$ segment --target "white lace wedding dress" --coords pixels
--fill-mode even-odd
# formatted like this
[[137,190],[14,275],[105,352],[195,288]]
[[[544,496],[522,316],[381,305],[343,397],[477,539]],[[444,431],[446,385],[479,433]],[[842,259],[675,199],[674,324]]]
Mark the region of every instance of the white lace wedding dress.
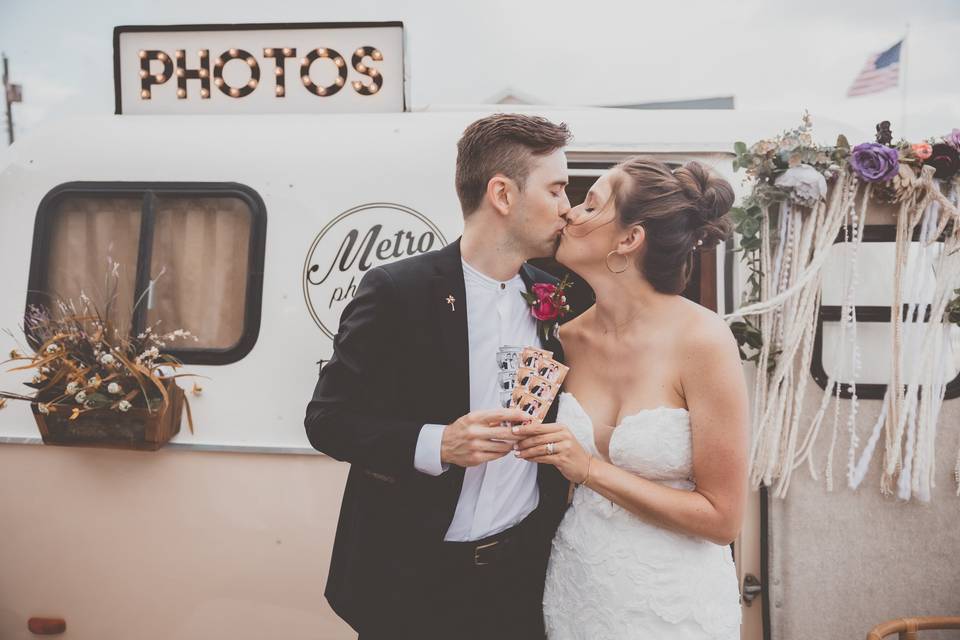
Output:
[[[544,595],[544,613],[549,640],[611,640],[634,639],[669,640],[740,639],[740,610],[738,584],[730,548],[651,525],[590,489],[579,485],[553,542]],[[626,417],[611,435],[609,454],[612,463],[635,474],[675,488],[693,490],[690,418],[686,409],[660,407]],[[561,393],[557,422],[567,426],[589,453],[598,457],[591,420],[573,394]]]

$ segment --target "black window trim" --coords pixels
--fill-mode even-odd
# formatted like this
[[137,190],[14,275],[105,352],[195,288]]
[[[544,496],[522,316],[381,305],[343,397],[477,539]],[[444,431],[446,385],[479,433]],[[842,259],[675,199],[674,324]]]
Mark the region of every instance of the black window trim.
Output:
[[[837,322],[841,320],[842,306],[832,305],[821,305],[818,315],[810,373],[820,388],[826,390],[829,378],[823,363],[823,326],[825,321]],[[862,243],[896,243],[896,225],[866,225],[863,230]],[[891,308],[887,306],[855,305],[857,322],[889,323],[891,319]],[[883,399],[888,385],[877,383],[856,383],[857,399]],[[946,384],[945,400],[960,397],[960,372]],[[845,399],[852,398],[853,384],[838,381],[839,397]],[[849,226],[840,230],[833,244],[843,244],[846,236],[852,230]],[[907,321],[912,304],[908,303],[902,306],[902,318]],[[931,312],[930,304],[923,311],[923,322],[929,321]],[[951,231],[949,226],[938,239],[941,243]],[[919,242],[920,228],[914,231],[912,241]],[[915,321],[921,313],[919,307],[914,314]]]
[[[169,353],[185,364],[202,365],[221,365],[234,363],[245,357],[253,348],[258,340],[261,322],[267,217],[264,201],[254,189],[242,184],[230,182],[137,182],[111,181],[75,181],[57,185],[42,198],[37,210],[30,263],[25,311],[32,305],[43,305],[47,303],[48,263],[47,259],[52,218],[61,199],[70,195],[93,196],[131,196],[143,198],[134,300],[138,300],[148,284],[152,239],[153,213],[157,195],[205,197],[235,197],[245,201],[252,215],[248,257],[246,291],[243,328],[237,344],[227,348],[169,349]],[[135,311],[131,332],[142,331],[146,310],[141,306]],[[28,334],[28,342],[35,348],[40,345]]]

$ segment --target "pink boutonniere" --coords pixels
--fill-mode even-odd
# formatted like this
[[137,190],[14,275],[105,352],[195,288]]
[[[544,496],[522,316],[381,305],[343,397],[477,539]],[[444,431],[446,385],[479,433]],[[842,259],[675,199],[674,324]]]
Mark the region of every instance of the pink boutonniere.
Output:
[[555,335],[560,321],[570,310],[564,291],[572,285],[566,275],[558,284],[544,283],[535,283],[531,286],[530,291],[521,293],[530,308],[531,314],[537,321],[538,331],[543,337],[545,341],[549,339],[550,335]]

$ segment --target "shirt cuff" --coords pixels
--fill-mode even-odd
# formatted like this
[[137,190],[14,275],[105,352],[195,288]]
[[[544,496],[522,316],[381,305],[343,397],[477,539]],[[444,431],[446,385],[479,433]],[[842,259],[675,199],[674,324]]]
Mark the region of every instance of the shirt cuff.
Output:
[[442,436],[446,425],[426,424],[421,429],[415,451],[414,467],[420,472],[433,476],[439,476],[448,469],[450,465],[441,463],[441,452]]

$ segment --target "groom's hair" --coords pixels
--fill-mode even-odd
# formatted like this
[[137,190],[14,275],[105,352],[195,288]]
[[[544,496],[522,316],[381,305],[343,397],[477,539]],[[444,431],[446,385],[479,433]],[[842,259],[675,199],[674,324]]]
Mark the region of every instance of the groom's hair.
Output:
[[497,174],[501,174],[515,181],[520,189],[524,188],[534,157],[547,155],[566,146],[572,136],[565,123],[555,124],[542,117],[502,113],[489,116],[474,122],[467,127],[458,143],[458,153],[456,167],[456,189],[465,218],[480,206],[489,181]]

